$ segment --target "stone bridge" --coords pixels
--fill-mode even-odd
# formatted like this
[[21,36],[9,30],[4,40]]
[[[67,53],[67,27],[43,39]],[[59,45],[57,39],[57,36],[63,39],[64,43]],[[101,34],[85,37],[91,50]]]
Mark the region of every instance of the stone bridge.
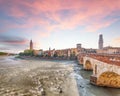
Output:
[[91,75],[90,80],[91,83],[96,85],[103,86],[113,87],[120,88],[120,57],[118,56],[109,56],[101,55],[97,55],[93,54],[95,55],[87,55],[81,58],[83,58],[83,68],[86,70],[93,70],[93,74]]
[[87,56],[85,55],[87,54],[79,54],[77,57],[77,58],[79,64],[83,64],[83,57]]

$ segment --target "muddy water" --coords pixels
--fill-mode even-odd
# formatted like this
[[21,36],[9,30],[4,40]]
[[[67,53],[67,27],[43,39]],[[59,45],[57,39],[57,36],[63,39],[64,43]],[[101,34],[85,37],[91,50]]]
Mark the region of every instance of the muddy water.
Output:
[[98,87],[90,84],[89,81],[89,77],[92,73],[93,72],[84,71],[82,68],[82,66],[77,64],[77,62],[73,61],[55,61],[35,60],[30,60],[16,59],[13,57],[0,57],[0,96],[120,96],[120,89],[108,88],[102,87]]

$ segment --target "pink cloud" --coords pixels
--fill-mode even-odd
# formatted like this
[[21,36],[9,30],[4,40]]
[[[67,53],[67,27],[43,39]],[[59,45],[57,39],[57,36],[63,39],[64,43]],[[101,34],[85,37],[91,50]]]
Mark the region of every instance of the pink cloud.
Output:
[[25,41],[19,41],[7,42],[5,43],[16,44],[27,44],[28,42],[28,40],[23,40]]
[[28,43],[28,39],[20,37],[10,36],[3,36],[5,35],[2,36],[1,34],[0,39],[1,45],[2,43],[5,44],[3,43],[10,44],[18,44],[16,45],[24,44]]
[[21,10],[20,9],[20,8],[15,7],[17,8],[13,7],[12,7],[10,11],[10,15],[14,17],[21,18],[19,17],[24,17],[25,15],[25,13]]
[[[116,12],[119,12],[120,10],[120,0],[115,0],[117,1],[111,0],[111,2],[108,0],[93,0],[89,1],[79,0],[63,0],[65,1],[57,0],[41,0],[43,1],[35,0],[34,2],[30,2],[29,0],[18,1],[20,0],[14,0],[14,4],[10,3],[10,7],[8,10],[4,10],[9,13],[11,14],[7,14],[13,17],[14,18],[18,18],[23,19],[24,17],[24,24],[19,25],[19,24],[14,23],[10,26],[8,27],[13,28],[33,28],[36,26],[43,26],[43,28],[47,31],[43,33],[43,37],[46,36],[48,36],[51,32],[56,31],[58,31],[55,29],[73,29],[80,26],[85,26],[85,30],[88,32],[95,32],[98,30],[109,26],[118,20],[113,18],[113,16],[116,16],[120,14]],[[67,17],[65,17],[64,12],[62,13],[59,12],[64,10],[71,11],[71,13],[68,13]],[[114,19],[110,19],[105,20],[108,16],[112,16],[110,17]],[[3,1],[5,2],[0,2],[3,6],[4,4],[1,3],[7,3],[7,1]],[[55,24],[51,24],[52,21],[56,22]],[[43,31],[42,29],[40,33],[44,32]],[[62,14],[62,18],[61,16]],[[38,31],[37,33],[39,33]],[[8,24],[9,26],[9,23]]]
[[108,27],[109,26],[115,22],[119,20],[117,19],[111,19],[113,20],[103,21],[105,20],[101,21],[93,22],[86,26],[86,30],[89,32],[95,32],[99,29]]

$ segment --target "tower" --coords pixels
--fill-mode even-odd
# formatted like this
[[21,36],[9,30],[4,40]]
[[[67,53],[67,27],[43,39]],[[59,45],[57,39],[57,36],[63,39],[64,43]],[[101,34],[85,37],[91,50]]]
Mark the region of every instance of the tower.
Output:
[[77,44],[76,48],[77,46],[77,53],[81,53],[82,49],[82,45],[81,44]]
[[31,39],[30,42],[30,50],[33,50],[33,43]]
[[99,49],[103,49],[103,35],[101,34],[100,33],[99,38],[98,47]]
[[82,45],[81,44],[77,44],[77,50],[80,51],[82,47]]
[[77,44],[77,49],[81,49],[82,47],[81,48],[82,45],[81,44]]

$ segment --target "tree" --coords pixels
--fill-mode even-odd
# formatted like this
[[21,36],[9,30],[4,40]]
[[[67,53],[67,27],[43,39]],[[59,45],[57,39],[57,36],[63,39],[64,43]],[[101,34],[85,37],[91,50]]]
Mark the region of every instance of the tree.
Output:
[[33,56],[33,50],[24,50],[23,54],[22,52],[18,54],[21,56],[25,55],[26,56]]

